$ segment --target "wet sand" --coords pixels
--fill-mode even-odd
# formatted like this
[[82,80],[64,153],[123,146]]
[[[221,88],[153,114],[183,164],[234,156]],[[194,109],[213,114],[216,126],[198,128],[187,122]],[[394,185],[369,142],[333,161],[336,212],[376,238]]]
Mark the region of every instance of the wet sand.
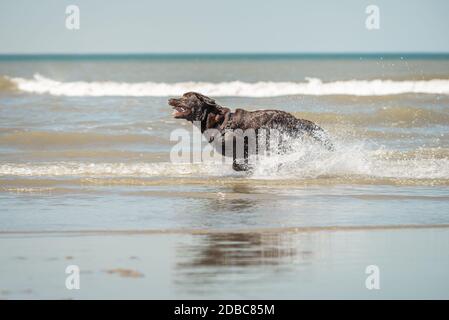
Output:
[[[379,226],[375,228],[331,228],[240,230],[229,232],[217,230],[185,230],[153,232],[149,230],[45,232],[1,232],[0,237],[0,299],[93,299],[97,298],[116,299],[188,299],[234,299],[246,298],[299,299],[319,298],[392,299],[416,298],[423,299],[449,299],[449,278],[446,273],[449,268],[449,227],[441,224],[439,227],[407,226],[399,228],[392,226]],[[80,269],[80,290],[68,290],[65,286],[66,276],[65,270],[68,265],[77,265]],[[364,284],[368,275],[364,272],[368,265],[378,265],[380,272],[380,290],[368,290]]]

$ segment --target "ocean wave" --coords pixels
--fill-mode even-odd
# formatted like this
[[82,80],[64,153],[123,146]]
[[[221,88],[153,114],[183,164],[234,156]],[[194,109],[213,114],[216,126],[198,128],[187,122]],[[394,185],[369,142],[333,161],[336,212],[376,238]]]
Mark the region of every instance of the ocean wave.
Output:
[[160,176],[173,177],[199,175],[205,174],[210,175],[214,173],[221,176],[223,172],[217,172],[213,170],[217,164],[189,164],[185,163],[173,164],[169,162],[149,163],[140,162],[136,163],[96,163],[74,162],[51,162],[49,163],[10,163],[0,164],[0,176],[73,176],[96,177],[149,177]]
[[[261,157],[256,163],[254,172],[249,175],[233,171],[230,164],[220,164],[210,161],[199,163],[141,162],[68,162],[64,161],[35,163],[0,163],[0,176],[25,176],[29,177],[60,176],[95,178],[102,177],[124,178],[128,177],[145,178],[159,178],[240,177],[265,180],[281,179],[285,181],[292,180],[325,179],[344,181],[365,180],[378,181],[384,179],[412,179],[417,180],[440,179],[449,179],[449,161],[447,150],[427,149],[399,152],[380,149],[376,150],[366,150],[363,146],[351,145],[337,145],[337,151],[331,152],[324,150],[319,146],[304,143],[301,148],[295,148],[296,151],[289,154]],[[222,168],[217,171],[217,165]]]
[[177,83],[149,82],[132,83],[107,81],[101,82],[87,82],[83,81],[69,82],[62,82],[45,77],[36,73],[32,79],[18,78],[7,78],[9,85],[3,80],[3,88],[16,88],[20,91],[41,94],[47,94],[59,96],[177,96],[189,91],[195,91],[212,96],[261,97],[270,97],[292,95],[313,95],[317,96],[332,95],[377,96],[395,95],[409,93],[449,95],[449,79],[411,80],[398,81],[377,79],[373,80],[350,80],[325,82],[317,78],[308,78],[303,82],[276,82],[264,81],[252,83],[237,81],[215,83],[207,82],[181,82]]

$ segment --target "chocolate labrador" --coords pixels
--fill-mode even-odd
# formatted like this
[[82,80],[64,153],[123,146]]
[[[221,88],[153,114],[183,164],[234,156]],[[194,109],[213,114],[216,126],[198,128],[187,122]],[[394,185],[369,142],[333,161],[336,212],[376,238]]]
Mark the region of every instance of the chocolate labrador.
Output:
[[[256,130],[256,138],[258,131],[262,129],[267,130],[276,129],[284,135],[293,138],[308,136],[319,142],[329,150],[333,150],[333,146],[323,129],[311,121],[299,119],[288,113],[280,110],[264,110],[248,111],[241,109],[236,109],[234,113],[228,108],[218,105],[215,100],[196,92],[189,92],[184,94],[181,98],[174,98],[169,100],[169,105],[173,107],[173,117],[179,119],[184,119],[197,124],[200,128],[203,135],[208,129],[213,129],[222,136],[227,132],[239,129],[243,131],[250,129]],[[233,166],[234,170],[239,171],[251,169],[248,165],[248,143],[245,139],[245,146],[243,155],[243,159],[237,157],[234,148],[233,157]],[[212,142],[214,138],[209,136],[209,142]],[[245,160],[243,164],[241,160]]]

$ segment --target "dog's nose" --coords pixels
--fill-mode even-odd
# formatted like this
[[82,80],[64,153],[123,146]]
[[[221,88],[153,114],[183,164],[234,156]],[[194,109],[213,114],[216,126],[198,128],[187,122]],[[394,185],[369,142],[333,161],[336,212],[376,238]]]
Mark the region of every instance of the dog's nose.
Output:
[[171,98],[173,99],[169,99],[169,105],[173,105],[177,104],[178,100],[179,99]]

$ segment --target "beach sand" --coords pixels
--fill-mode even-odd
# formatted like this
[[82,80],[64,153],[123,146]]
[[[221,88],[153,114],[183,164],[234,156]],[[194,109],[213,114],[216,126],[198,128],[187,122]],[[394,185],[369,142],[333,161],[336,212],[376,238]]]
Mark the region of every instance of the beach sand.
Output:
[[[449,268],[449,226],[417,228],[409,226],[400,228],[314,228],[299,230],[253,230],[229,232],[223,231],[139,231],[97,231],[0,233],[0,280],[1,286],[0,299],[94,299],[98,298],[115,299],[261,299],[355,298],[361,299],[449,299],[449,278],[446,273]],[[65,285],[67,275],[65,271],[68,265],[77,265],[80,270],[80,289],[68,290]],[[368,290],[365,283],[368,276],[365,272],[368,265],[379,266],[379,289]]]

